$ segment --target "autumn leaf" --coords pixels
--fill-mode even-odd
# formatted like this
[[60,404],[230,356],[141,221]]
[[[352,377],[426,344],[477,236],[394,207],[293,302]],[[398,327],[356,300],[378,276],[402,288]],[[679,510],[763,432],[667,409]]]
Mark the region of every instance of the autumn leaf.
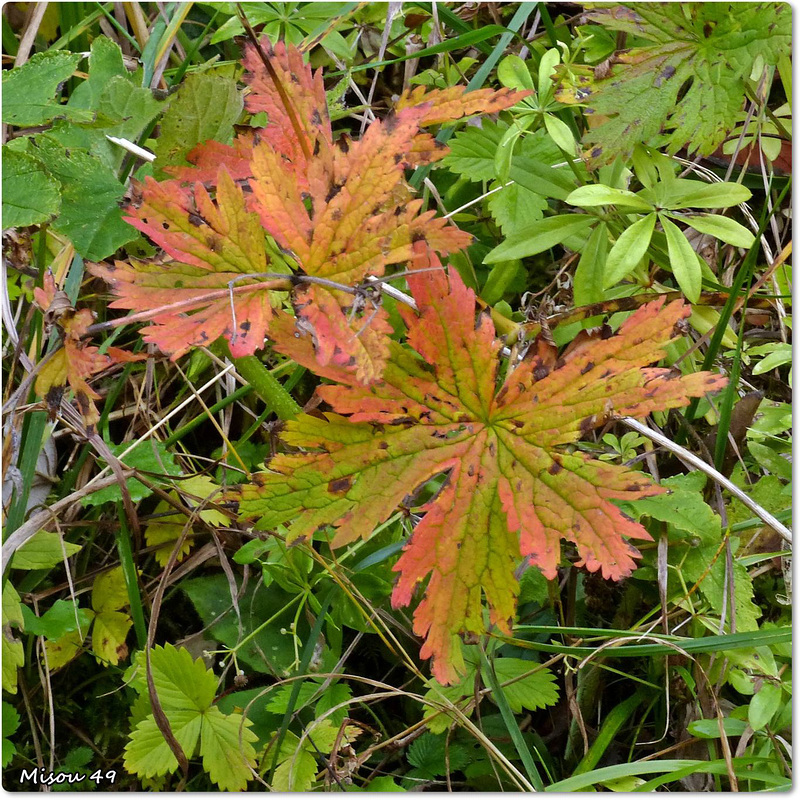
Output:
[[584,138],[589,163],[595,165],[611,163],[616,156],[629,156],[637,143],[647,143],[664,130],[668,153],[674,153],[685,146],[688,152],[709,156],[735,127],[747,83],[755,64],[774,67],[782,56],[791,53],[791,9],[783,3],[742,3],[675,3],[589,4],[588,21],[651,43],[614,54],[604,69],[571,65],[558,67],[560,86],[555,98],[561,102],[586,104],[586,114],[597,115],[599,123],[591,127]]
[[359,140],[333,139],[321,73],[313,73],[296,49],[280,44],[264,51],[295,112],[291,115],[255,47],[246,48],[244,62],[251,91],[246,100],[248,111],[268,113],[269,123],[261,130],[228,146],[210,143],[189,154],[196,167],[171,171],[178,178],[158,183],[149,178],[141,189],[141,203],[128,208],[128,220],[175,260],[167,263],[117,262],[115,266],[94,265],[89,268],[111,284],[117,296],[112,306],[153,314],[144,338],[177,357],[193,346],[225,336],[235,357],[254,353],[273,332],[275,288],[291,289],[299,328],[312,333],[318,364],[350,369],[363,384],[379,378],[388,353],[389,320],[384,310],[358,288],[368,275],[381,276],[389,266],[409,263],[415,243],[424,240],[431,250],[443,255],[465,248],[471,238],[432,211],[422,212],[422,201],[414,198],[404,179],[406,167],[442,158],[447,150],[420,128],[485,109],[496,111],[514,104],[521,94],[483,90],[463,96],[463,90],[408,94],[385,120],[374,120]]
[[[395,568],[400,574],[392,599],[395,606],[409,605],[417,585],[430,578],[415,615],[414,631],[425,638],[421,656],[434,658],[433,674],[445,684],[464,672],[458,634],[483,632],[482,595],[487,599],[492,623],[510,633],[518,587],[513,573],[522,558],[538,566],[547,577],[554,578],[561,555],[561,538],[575,543],[580,565],[616,580],[632,573],[638,553],[628,540],[651,538],[642,526],[623,515],[612,500],[632,500],[663,492],[645,473],[595,460],[568,446],[615,415],[639,416],[687,404],[689,399],[723,387],[725,378],[705,372],[687,375],[647,365],[662,358],[676,326],[690,313],[689,306],[657,300],[639,309],[610,338],[583,338],[559,358],[542,339],[497,388],[500,348],[490,317],[482,314],[475,325],[476,297],[455,272],[436,270],[408,277],[419,312],[405,311],[410,350],[393,341],[381,384],[324,385],[317,391],[333,410],[320,417],[304,415],[288,424],[282,440],[296,452],[276,455],[254,482],[240,488],[240,510],[245,517],[260,517],[261,529],[287,524],[290,539],[309,538],[320,526],[335,525],[334,547],[366,537],[433,476],[448,475],[438,495],[431,500]],[[418,270],[439,264],[420,243],[413,263]],[[310,344],[296,343],[291,354],[301,363],[312,364]]]
[[119,348],[108,347],[104,354],[96,347],[87,344],[84,338],[94,319],[93,313],[88,309],[77,310],[71,306],[65,293],[57,290],[52,273],[48,272],[44,278],[44,288],[34,288],[34,297],[37,304],[44,313],[46,322],[56,324],[63,338],[63,347],[55,352],[40,369],[35,384],[35,392],[46,401],[52,413],[56,413],[60,407],[62,397],[66,384],[74,391],[77,404],[87,427],[92,428],[100,418],[93,401],[101,397],[88,385],[87,378],[119,363],[143,360],[147,355],[135,355]]

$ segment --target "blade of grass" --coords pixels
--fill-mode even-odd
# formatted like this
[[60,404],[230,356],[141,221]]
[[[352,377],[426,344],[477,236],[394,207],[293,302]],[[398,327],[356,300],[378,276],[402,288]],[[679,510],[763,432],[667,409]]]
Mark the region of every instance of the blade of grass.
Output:
[[122,568],[138,645],[141,650],[147,647],[147,626],[145,621],[141,596],[139,589],[138,574],[133,555],[130,531],[128,527],[127,517],[122,502],[117,501],[117,514],[119,522],[119,527],[115,532],[116,544]]
[[[652,633],[647,635],[653,638],[661,638],[673,642],[689,653],[721,652],[790,642],[792,633],[790,626],[779,628],[732,634],[717,635],[695,638],[666,637]],[[500,640],[523,648],[537,651],[579,656],[592,655],[598,649],[594,646],[570,646],[553,643],[545,643],[525,640],[517,637],[495,636]],[[618,657],[635,657],[672,654],[675,650],[665,645],[645,644],[643,645],[621,645],[608,651],[609,656]],[[557,628],[549,626],[517,626],[520,632],[543,633],[570,632],[570,628]],[[622,635],[631,636],[631,631],[624,631]]]
[[47,422],[47,412],[36,411],[27,415],[23,423],[21,451],[19,463],[21,486],[21,491],[14,490],[14,499],[5,522],[3,533],[3,541],[21,525],[25,517],[30,490],[34,479],[38,459]]
[[529,780],[536,790],[540,791],[544,790],[544,785],[506,697],[494,670],[494,666],[488,659],[482,647],[480,653],[483,670],[492,691],[492,698],[497,704],[506,727],[525,768]]
[[632,696],[617,705],[608,713],[603,722],[596,738],[589,750],[584,756],[573,771],[573,775],[585,773],[593,769],[597,764],[607,749],[611,745],[620,729],[641,703],[644,696],[642,692],[636,691]]
[[[665,782],[673,780],[673,775],[680,771],[689,770],[688,775],[697,772],[708,772],[712,774],[726,774],[726,765],[724,760],[704,761],[680,759],[657,761],[642,761],[601,768],[556,782],[545,788],[545,792],[578,792],[601,783],[638,775],[661,773],[665,775]],[[733,759],[736,766],[742,766],[759,761],[768,761],[766,759],[748,758]],[[779,776],[771,775],[775,783],[785,781]],[[639,787],[636,791],[641,791],[644,787]]]

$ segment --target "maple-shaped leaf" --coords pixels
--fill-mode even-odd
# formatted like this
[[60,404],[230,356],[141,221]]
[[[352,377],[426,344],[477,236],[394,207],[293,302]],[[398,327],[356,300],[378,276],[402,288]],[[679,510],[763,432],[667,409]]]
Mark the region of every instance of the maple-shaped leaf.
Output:
[[136,355],[119,348],[109,347],[102,354],[99,348],[88,344],[85,338],[88,329],[94,320],[94,314],[88,309],[77,310],[71,306],[65,293],[57,289],[52,273],[46,272],[44,279],[44,288],[34,288],[34,296],[36,303],[45,314],[45,322],[56,324],[63,337],[63,347],[55,352],[39,370],[35,384],[35,392],[47,402],[52,414],[56,413],[60,407],[64,388],[68,384],[75,394],[75,398],[87,428],[92,428],[100,418],[97,409],[92,401],[101,398],[88,384],[86,379],[118,363],[144,360],[147,354]]
[[375,120],[358,141],[333,140],[321,71],[313,72],[296,49],[279,43],[273,50],[264,40],[261,53],[250,45],[245,50],[246,81],[252,89],[245,102],[252,113],[267,112],[268,124],[250,137],[237,139],[230,147],[211,142],[189,154],[195,166],[172,171],[178,178],[160,183],[148,178],[141,190],[141,203],[128,209],[128,220],[176,260],[171,263],[118,262],[114,268],[94,265],[92,271],[109,281],[118,297],[112,306],[152,312],[153,320],[144,337],[176,357],[191,347],[225,335],[235,356],[251,354],[271,332],[273,284],[263,274],[292,272],[307,279],[294,282],[293,300],[299,327],[312,333],[319,366],[345,367],[365,384],[380,377],[388,352],[389,323],[385,310],[357,289],[368,275],[381,276],[389,266],[409,263],[415,242],[425,240],[429,249],[443,255],[464,248],[471,238],[432,211],[421,213],[422,202],[414,198],[405,180],[405,168],[444,157],[446,149],[420,130],[424,126],[486,110],[496,111],[514,104],[520,93],[485,90],[462,96],[463,89],[409,94],[385,120]]
[[623,32],[654,44],[615,53],[607,70],[570,65],[557,68],[561,83],[556,98],[561,102],[586,104],[588,113],[605,120],[588,130],[584,139],[591,164],[611,163],[617,155],[629,156],[637,143],[648,143],[664,129],[670,154],[686,146],[689,153],[711,154],[735,127],[745,92],[745,85],[756,63],[772,67],[791,52],[791,8],[784,3],[673,3],[589,4],[587,19],[613,31]]
[[[261,277],[268,265],[265,235],[257,215],[247,210],[243,192],[223,166],[217,176],[216,199],[212,198],[200,182],[190,188],[182,187],[178,180],[157,181],[147,177],[143,190],[143,200],[139,208],[129,207],[127,221],[146,234],[177,261],[164,264],[131,259],[128,263],[117,261],[115,265],[89,264],[90,271],[109,282],[117,297],[110,307],[154,312],[152,324],[144,333],[145,340],[156,344],[175,359],[197,345],[208,344],[225,335],[235,357],[251,354],[262,345],[272,313],[272,304],[280,301],[271,289],[280,287],[281,281],[266,281]],[[276,262],[269,264],[272,272],[287,272],[285,265]]]
[[[405,311],[409,349],[391,340],[389,359],[381,383],[322,386],[318,392],[334,411],[319,417],[303,415],[288,424],[282,440],[298,452],[274,456],[268,469],[240,489],[240,510],[245,517],[260,516],[262,529],[287,524],[290,538],[310,537],[319,526],[335,525],[334,547],[367,536],[433,476],[448,473],[441,492],[423,509],[425,513],[394,569],[401,573],[392,597],[395,607],[409,604],[416,586],[429,577],[425,597],[416,609],[414,631],[426,639],[421,656],[434,656],[433,673],[444,684],[463,672],[457,634],[483,632],[482,595],[488,602],[492,622],[509,633],[518,586],[513,573],[523,557],[554,578],[564,538],[576,544],[582,566],[616,580],[631,573],[638,555],[628,539],[651,539],[644,528],[621,513],[611,501],[636,499],[662,492],[645,473],[597,461],[568,446],[615,414],[638,416],[687,404],[689,399],[723,387],[725,378],[705,372],[683,376],[668,369],[645,366],[661,358],[677,324],[691,312],[679,301],[666,306],[659,299],[635,312],[610,339],[583,339],[559,359],[542,341],[497,389],[500,344],[488,314],[475,321],[476,298],[455,272],[429,271],[408,278],[419,312]],[[436,266],[438,261],[419,246],[414,267]],[[297,345],[292,356],[309,363],[310,347]]]

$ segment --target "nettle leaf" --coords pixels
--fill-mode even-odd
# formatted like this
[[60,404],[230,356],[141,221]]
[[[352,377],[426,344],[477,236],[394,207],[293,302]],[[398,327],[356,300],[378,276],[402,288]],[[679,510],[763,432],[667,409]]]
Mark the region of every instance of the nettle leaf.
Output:
[[60,184],[47,171],[39,160],[24,152],[17,152],[4,146],[2,152],[3,171],[2,180],[3,199],[2,206],[2,218],[3,228],[20,227],[48,221],[57,215],[60,207]]
[[[425,596],[415,612],[414,632],[426,638],[421,656],[434,656],[433,673],[444,684],[465,671],[457,634],[484,632],[482,594],[488,602],[491,622],[510,632],[518,589],[514,571],[522,557],[537,565],[547,577],[555,577],[563,538],[575,543],[583,566],[616,580],[632,572],[638,554],[627,539],[651,539],[643,527],[623,516],[612,500],[632,500],[663,492],[646,474],[598,461],[566,447],[616,414],[643,416],[653,411],[684,406],[691,398],[723,387],[724,377],[703,372],[682,377],[668,369],[645,367],[662,357],[676,325],[690,313],[679,300],[665,307],[661,299],[639,309],[610,339],[584,339],[558,359],[553,347],[540,340],[533,356],[515,368],[497,390],[499,343],[488,315],[474,323],[475,297],[456,274],[437,270],[410,276],[408,280],[420,313],[404,311],[411,351],[392,341],[382,383],[367,387],[355,384],[321,387],[318,395],[334,409],[320,417],[302,415],[287,425],[283,441],[300,452],[273,457],[269,472],[255,475],[253,483],[239,488],[243,516],[261,516],[260,528],[287,524],[290,540],[312,535],[319,526],[335,525],[334,547],[366,537],[433,476],[449,475],[438,495],[423,507],[425,514],[394,569],[401,573],[393,594],[394,606],[408,605],[418,584],[429,578]],[[311,342],[297,339],[292,356],[301,363],[313,363]],[[439,266],[420,245],[415,268]]]
[[556,97],[560,102],[585,104],[587,114],[596,114],[604,121],[589,130],[584,139],[591,165],[610,163],[618,155],[629,156],[637,143],[650,141],[664,129],[669,154],[686,146],[689,153],[711,154],[735,127],[745,91],[745,84],[756,62],[772,67],[791,50],[791,8],[783,3],[701,3],[593,4],[586,17],[609,30],[622,32],[654,43],[614,54],[610,74],[598,79],[592,67],[560,66],[561,85]]
[[35,53],[23,66],[3,72],[2,80],[3,90],[3,120],[6,124],[22,126],[35,126],[42,125],[65,113],[64,107],[60,106],[55,100],[58,87],[72,75],[82,57],[78,52],[74,54],[61,50]]
[[[176,260],[171,263],[117,262],[116,267],[93,265],[90,269],[110,282],[118,298],[112,306],[154,313],[144,338],[177,358],[191,347],[225,336],[235,357],[244,356],[263,346],[265,334],[276,338],[273,304],[280,302],[273,290],[291,288],[282,275],[292,272],[309,279],[297,282],[293,300],[300,327],[313,333],[319,365],[349,368],[364,383],[377,379],[388,354],[389,315],[379,306],[335,287],[359,285],[367,275],[381,276],[388,266],[408,263],[415,240],[425,240],[432,251],[444,254],[464,248],[471,238],[431,211],[423,213],[404,180],[405,168],[443,158],[446,150],[420,128],[487,109],[496,110],[514,104],[520,93],[439,91],[406,95],[387,119],[373,122],[359,141],[334,143],[321,71],[314,73],[294,47],[262,45],[296,113],[290,115],[258,52],[252,46],[245,48],[245,80],[252,89],[245,102],[250,114],[266,112],[269,123],[254,136],[237,138],[231,146],[215,143],[195,149],[187,157],[197,167],[167,170],[178,178],[160,183],[148,178],[141,190],[141,203],[128,208],[128,220]],[[283,339],[295,333],[281,328]]]

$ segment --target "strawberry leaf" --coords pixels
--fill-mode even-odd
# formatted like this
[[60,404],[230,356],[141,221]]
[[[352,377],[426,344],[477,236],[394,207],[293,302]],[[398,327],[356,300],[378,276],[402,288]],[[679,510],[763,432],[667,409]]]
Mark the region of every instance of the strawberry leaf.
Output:
[[[660,299],[636,311],[611,338],[579,341],[559,361],[542,341],[497,390],[499,343],[489,316],[483,315],[475,326],[475,296],[454,272],[428,271],[408,278],[419,312],[405,312],[410,350],[391,340],[383,382],[367,387],[355,384],[323,386],[318,392],[334,411],[319,417],[304,415],[289,423],[282,439],[298,452],[274,456],[268,472],[254,476],[254,483],[240,487],[241,511],[247,517],[260,516],[262,529],[287,524],[290,538],[309,537],[322,525],[335,525],[334,547],[365,537],[431,478],[446,472],[449,476],[439,494],[423,508],[425,513],[394,569],[401,573],[392,598],[395,606],[409,605],[417,585],[429,578],[425,596],[416,611],[414,631],[426,639],[421,655],[434,657],[433,674],[447,684],[465,671],[457,634],[484,632],[482,594],[487,598],[492,623],[509,633],[519,587],[513,573],[522,558],[537,565],[548,578],[556,576],[562,538],[574,542],[582,565],[615,580],[632,573],[638,553],[627,540],[651,538],[643,527],[624,516],[611,500],[633,500],[662,492],[645,473],[593,460],[566,447],[616,414],[638,416],[687,404],[690,398],[724,386],[724,377],[703,372],[681,377],[668,369],[645,367],[662,357],[675,325],[690,313],[680,301],[665,307]],[[439,264],[419,243],[414,266],[420,269]]]

